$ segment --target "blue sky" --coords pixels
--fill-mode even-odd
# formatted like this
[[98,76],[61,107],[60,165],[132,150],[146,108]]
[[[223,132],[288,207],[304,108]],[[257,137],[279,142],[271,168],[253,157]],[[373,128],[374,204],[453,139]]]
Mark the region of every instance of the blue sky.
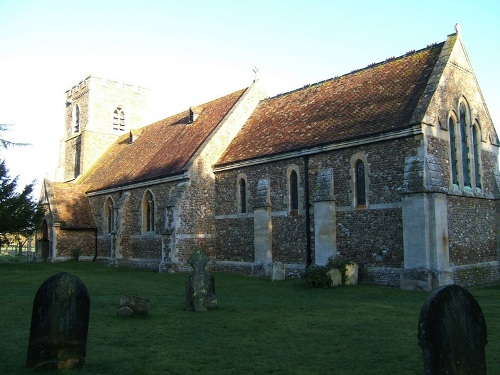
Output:
[[409,51],[444,41],[454,30],[454,25],[460,22],[466,47],[494,123],[500,127],[500,21],[500,4],[497,0],[455,1],[443,0],[360,1],[330,0],[218,0],[206,1],[184,0],[138,1],[0,0],[0,123],[14,123],[14,128],[3,136],[10,140],[28,142],[33,146],[0,152],[0,158],[5,158],[12,176],[19,175],[21,185],[50,176],[58,164],[59,143],[64,127],[64,109],[65,91],[90,74],[119,81],[141,85],[150,88],[150,121],[157,120],[250,85],[254,77],[253,67],[259,68],[259,77],[271,96],[343,74]]

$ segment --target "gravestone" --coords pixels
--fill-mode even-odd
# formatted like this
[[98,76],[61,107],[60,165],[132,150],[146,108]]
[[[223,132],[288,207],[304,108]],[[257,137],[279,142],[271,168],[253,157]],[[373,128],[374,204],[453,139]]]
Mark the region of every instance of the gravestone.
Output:
[[356,285],[358,282],[358,264],[354,263],[349,263],[345,265],[346,274],[345,281],[345,285]]
[[149,299],[144,297],[125,295],[120,296],[120,309],[119,311],[123,309],[122,314],[117,314],[120,316],[128,316],[125,311],[129,312],[123,308],[128,308],[132,311],[132,315],[139,315],[143,316],[148,315],[149,311]]
[[186,309],[188,310],[197,312],[206,311],[217,307],[217,298],[215,294],[215,282],[213,276],[206,271],[206,267],[209,261],[209,259],[203,251],[198,250],[189,258],[189,263],[193,268],[193,272],[186,281]]
[[283,280],[285,280],[285,265],[281,262],[277,262],[272,264],[272,281]]
[[467,374],[482,375],[486,374],[485,353],[485,346],[487,342],[487,332],[485,320],[480,306],[471,294],[463,288],[457,285],[448,285],[438,289],[432,293],[426,301],[421,311],[418,326],[418,341],[423,353],[424,371],[425,375],[438,374]]
[[134,315],[134,311],[129,307],[127,306],[125,306],[118,309],[117,316],[120,317],[127,317],[132,316]]
[[47,279],[39,288],[34,299],[27,357],[27,367],[37,370],[71,369],[83,366],[85,361],[87,341],[90,305],[89,295],[86,287],[78,278],[71,274],[62,272]]
[[340,270],[336,268],[334,268],[327,271],[327,276],[329,276],[331,280],[331,285],[335,287],[336,286],[338,286],[342,284],[342,274]]

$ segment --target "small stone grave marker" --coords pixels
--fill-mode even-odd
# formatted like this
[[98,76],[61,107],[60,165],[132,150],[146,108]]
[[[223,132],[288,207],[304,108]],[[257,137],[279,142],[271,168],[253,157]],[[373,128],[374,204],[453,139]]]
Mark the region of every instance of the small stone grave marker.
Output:
[[436,290],[429,296],[421,310],[418,326],[418,341],[423,353],[424,373],[428,375],[439,374],[467,374],[482,375],[486,374],[485,353],[485,346],[487,342],[487,330],[485,320],[481,308],[473,296],[465,289],[457,285],[447,285]]
[[272,281],[283,280],[285,280],[285,265],[281,262],[277,262],[272,264]]
[[338,286],[342,284],[342,275],[340,270],[336,268],[334,268],[327,271],[327,275],[330,277],[331,281],[331,285],[335,287],[336,286]]
[[82,367],[85,361],[90,307],[90,299],[87,289],[81,280],[69,273],[62,272],[48,278],[39,288],[34,299],[27,357],[27,367],[37,370],[45,371],[59,369],[70,369]]
[[217,298],[215,294],[215,282],[213,276],[206,271],[206,267],[209,261],[209,259],[203,251],[198,250],[189,258],[189,263],[193,268],[193,272],[186,281],[186,309],[192,311],[198,312],[217,307]]
[[134,315],[138,315],[143,316],[148,315],[149,311],[149,299],[144,297],[125,295],[120,296],[120,307],[117,314],[119,317]]
[[358,281],[358,264],[354,263],[349,263],[345,265],[346,272],[345,285],[357,285]]

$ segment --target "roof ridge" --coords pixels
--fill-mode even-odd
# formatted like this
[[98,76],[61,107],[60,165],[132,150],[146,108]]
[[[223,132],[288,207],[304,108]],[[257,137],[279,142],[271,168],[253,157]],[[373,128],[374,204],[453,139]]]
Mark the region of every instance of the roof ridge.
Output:
[[338,75],[331,78],[327,79],[314,83],[310,84],[306,84],[299,88],[286,92],[280,93],[272,97],[267,98],[266,100],[269,100],[292,94],[299,91],[312,87],[319,86],[327,82],[338,80],[342,79],[354,74],[387,64],[387,63],[402,59],[434,48],[438,48],[439,46],[444,45],[445,41],[437,43],[436,42],[429,44],[425,47],[418,50],[411,50],[399,56],[395,57],[394,56],[387,58],[383,61],[368,64],[368,65],[362,68],[352,70],[351,72],[338,76]]

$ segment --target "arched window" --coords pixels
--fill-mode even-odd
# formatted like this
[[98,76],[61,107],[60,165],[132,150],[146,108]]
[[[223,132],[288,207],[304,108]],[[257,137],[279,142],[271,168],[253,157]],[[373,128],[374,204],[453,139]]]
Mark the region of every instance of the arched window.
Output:
[[152,194],[149,190],[144,195],[142,207],[143,227],[143,232],[152,232],[155,230],[154,225],[155,212],[154,199]]
[[104,232],[107,233],[111,233],[115,231],[115,226],[114,209],[114,205],[113,201],[111,197],[108,197],[105,203],[104,212],[104,221],[103,219],[104,227]]
[[356,206],[366,206],[366,190],[365,167],[365,163],[361,160],[357,160],[355,164],[355,198]]
[[481,184],[480,161],[480,146],[481,138],[479,126],[475,125],[472,127],[473,159],[474,172],[475,182],[475,186],[480,189],[481,188]]
[[295,170],[291,170],[289,177],[289,186],[290,208],[290,212],[293,212],[298,213],[299,204],[298,183],[298,176],[296,171]]
[[460,127],[461,144],[462,160],[463,182],[465,186],[471,187],[470,159],[469,156],[469,126],[468,119],[467,110],[464,103],[460,103],[459,107]]
[[74,163],[74,178],[76,178],[80,175],[81,171],[81,142],[77,142],[75,146]]
[[73,106],[72,117],[73,132],[76,133],[80,132],[80,109],[78,105]]
[[118,106],[115,110],[113,114],[113,130],[120,131],[124,131],[125,129],[125,115],[123,110],[121,106]]
[[482,189],[481,172],[481,132],[479,124],[476,119],[472,125],[470,114],[471,112],[465,99],[460,99],[458,106],[458,121],[454,114],[450,115],[448,122],[448,126],[450,141],[451,171],[452,183],[465,190],[472,190],[472,188]]
[[238,205],[238,212],[241,213],[247,213],[247,188],[246,175],[245,177],[244,175],[239,177],[238,182],[238,195],[237,199]]
[[457,157],[456,138],[456,123],[454,118],[451,115],[448,121],[448,125],[450,141],[450,150],[451,158],[450,162],[451,166],[451,170],[452,184],[457,185],[459,184],[458,175]]

